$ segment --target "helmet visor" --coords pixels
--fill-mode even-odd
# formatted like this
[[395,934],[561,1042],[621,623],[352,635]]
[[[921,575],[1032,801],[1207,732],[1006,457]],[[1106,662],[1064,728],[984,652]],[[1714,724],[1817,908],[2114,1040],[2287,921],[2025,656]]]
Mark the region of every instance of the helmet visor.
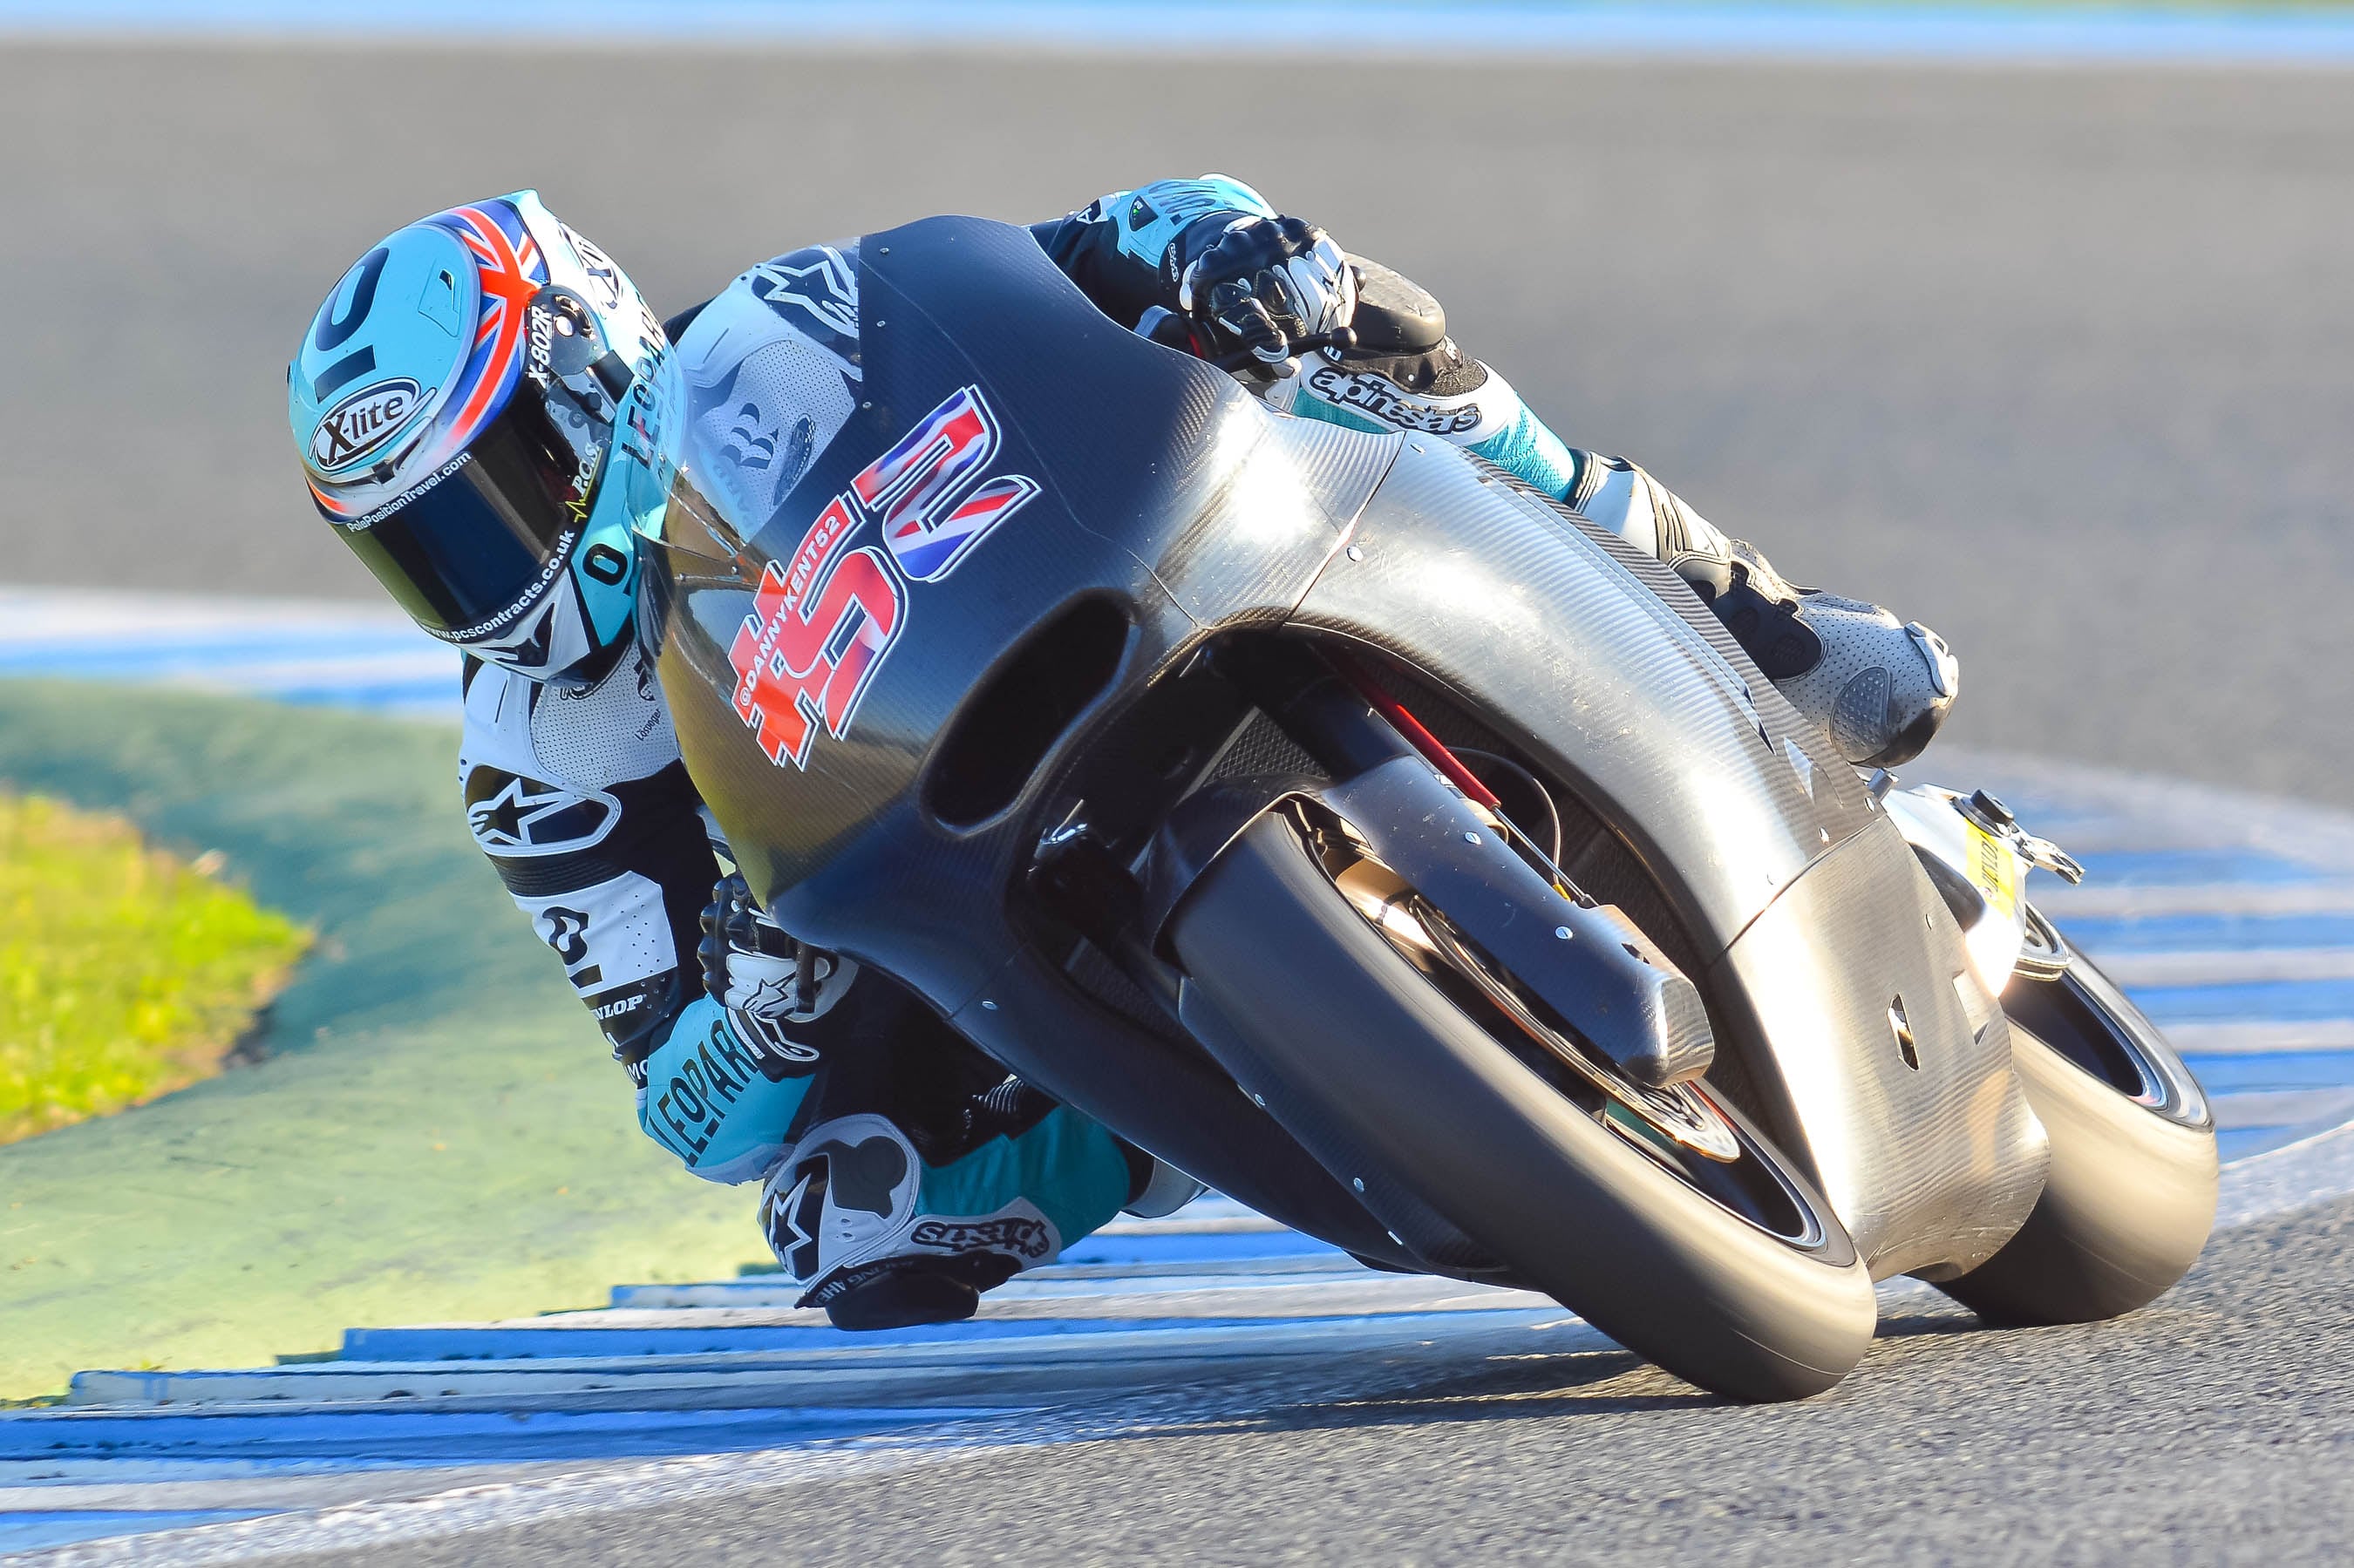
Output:
[[612,396],[591,374],[549,375],[544,388],[530,376],[520,377],[506,405],[464,452],[389,505],[339,528],[346,542],[408,613],[429,632],[460,643],[493,637],[536,603],[561,574],[581,535],[612,432]]

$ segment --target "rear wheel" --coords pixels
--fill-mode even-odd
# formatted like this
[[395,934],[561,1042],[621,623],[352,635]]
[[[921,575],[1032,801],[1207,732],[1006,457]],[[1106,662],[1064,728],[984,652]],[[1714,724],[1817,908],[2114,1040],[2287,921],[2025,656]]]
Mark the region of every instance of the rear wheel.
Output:
[[1414,893],[1330,822],[1278,814],[1260,819],[1198,881],[1170,928],[1188,980],[1223,1022],[1210,1044],[1231,1072],[1379,1213],[1384,1189],[1399,1189],[1529,1281],[1646,1358],[1702,1387],[1744,1401],[1799,1398],[1831,1387],[1857,1362],[1877,1318],[1870,1279],[1829,1205],[1743,1118],[1703,1085],[1648,1091],[1621,1077]]
[[1939,1287],[1993,1323],[2024,1326],[2093,1321],[2121,1316],[2149,1302],[2186,1274],[2205,1243],[2215,1215],[2219,1163],[2213,1125],[2197,1084],[2162,1037],[2101,972],[2035,915],[2026,956],[2005,992],[2004,1009],[2011,1015],[2014,1065],[2034,1110],[2051,1136],[2052,1165],[2043,1193],[2023,1228],[1985,1265]]

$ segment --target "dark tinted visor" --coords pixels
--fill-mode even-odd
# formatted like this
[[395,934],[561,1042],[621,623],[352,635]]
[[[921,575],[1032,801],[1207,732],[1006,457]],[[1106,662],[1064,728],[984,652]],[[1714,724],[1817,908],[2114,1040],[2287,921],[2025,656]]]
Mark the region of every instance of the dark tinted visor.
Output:
[[506,406],[461,456],[362,527],[338,527],[347,543],[409,614],[429,630],[461,641],[493,634],[530,608],[557,577],[585,527],[612,427],[612,395],[585,368],[557,363],[543,388],[528,373],[519,378]]

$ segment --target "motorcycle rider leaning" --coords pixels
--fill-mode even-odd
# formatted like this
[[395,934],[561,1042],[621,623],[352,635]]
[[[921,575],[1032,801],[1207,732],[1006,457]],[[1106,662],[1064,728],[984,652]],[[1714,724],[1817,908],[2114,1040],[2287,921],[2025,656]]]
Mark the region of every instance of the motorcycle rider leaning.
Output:
[[[615,263],[525,191],[432,214],[371,249],[334,287],[289,368],[290,420],[317,509],[424,629],[462,651],[460,779],[470,831],[593,1013],[636,1087],[641,1127],[701,1178],[764,1183],[758,1220],[783,1268],[843,1327],[879,1328],[969,1316],[983,1290],[1056,1254],[1119,1213],[1165,1213],[1200,1186],[1002,1071],[895,983],[794,942],[755,907],[687,774],[649,658],[634,639],[635,530],[658,524],[669,495],[663,432],[684,432],[696,482],[753,517],[768,517],[852,414],[861,391],[857,244],[811,247],[758,264],[703,306],[663,324]],[[1223,175],[1119,192],[1032,231],[1044,250],[1108,316],[1168,344],[1219,357],[1248,351],[1246,380],[1291,416],[1449,440],[1545,491],[1672,567],[1709,602],[1763,671],[1852,763],[1891,764],[1918,753],[1951,707],[1958,670],[1940,639],[1870,604],[1791,587],[1749,546],[1722,535],[1632,463],[1569,448],[1527,409],[1500,376],[1455,347],[1435,299]],[[1357,341],[1291,360],[1295,341],[1344,327]]]

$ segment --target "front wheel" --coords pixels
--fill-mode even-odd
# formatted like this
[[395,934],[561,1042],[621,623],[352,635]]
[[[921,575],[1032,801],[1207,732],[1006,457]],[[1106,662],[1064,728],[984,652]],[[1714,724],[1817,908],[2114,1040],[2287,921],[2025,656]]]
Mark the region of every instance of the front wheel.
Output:
[[2031,922],[2030,951],[2004,994],[2012,1026],[2013,1063],[2033,1109],[2049,1132],[2052,1158],[2044,1192],[2025,1225],[1990,1260],[1940,1287],[1991,1322],[2012,1327],[2083,1322],[2115,1318],[2148,1303],[2186,1274],[2206,1242],[2216,1211],[2219,1163],[2214,1128],[2202,1094],[2172,1049],[2104,974],[2037,916]]
[[1177,913],[1170,935],[1184,971],[1224,1024],[1209,1047],[1341,1180],[1402,1189],[1508,1266],[1626,1346],[1687,1381],[1733,1398],[1761,1402],[1808,1396],[1832,1387],[1859,1360],[1877,1323],[1871,1281],[1841,1224],[1822,1198],[1746,1121],[1702,1086],[1665,1096],[1598,1081],[1596,1057],[1564,1070],[1575,1043],[1419,897],[1330,829],[1277,813],[1254,823],[1204,874]]

